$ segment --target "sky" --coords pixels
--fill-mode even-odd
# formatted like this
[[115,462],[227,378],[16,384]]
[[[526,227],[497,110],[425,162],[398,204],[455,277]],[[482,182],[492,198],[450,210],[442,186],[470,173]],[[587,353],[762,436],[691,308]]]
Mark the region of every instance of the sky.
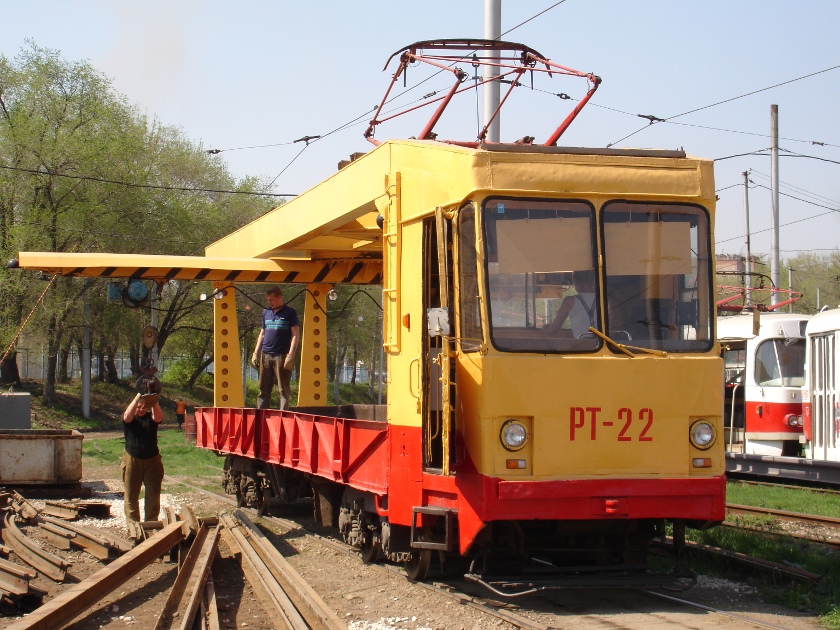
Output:
[[[840,247],[840,66],[840,2],[829,0],[533,0],[502,1],[502,39],[526,44],[560,65],[596,74],[604,80],[593,98],[558,144],[568,146],[683,149],[691,155],[715,159],[717,201],[716,252],[744,255],[744,172],[748,172],[752,254],[770,254],[771,164],[769,155],[744,155],[770,148],[770,105],[779,107],[780,250],[783,260],[805,252],[828,254]],[[483,37],[484,0],[324,0],[320,2],[187,0],[0,0],[0,54],[14,58],[29,39],[72,60],[86,60],[113,80],[113,87],[144,113],[176,127],[207,149],[218,149],[234,177],[260,176],[278,193],[299,194],[334,173],[340,160],[373,147],[362,136],[373,107],[380,102],[396,64],[382,71],[389,55],[418,40]],[[501,139],[509,142],[526,135],[545,138],[567,114],[571,104],[552,95],[561,92],[580,98],[588,88],[583,78],[559,77],[539,84],[543,93],[517,89],[502,112]],[[477,126],[475,96],[439,124],[442,138],[474,140]],[[377,139],[417,135],[426,119],[416,116],[378,128]],[[451,79],[439,75],[395,102],[405,104],[429,91],[447,89]],[[308,145],[293,140],[318,134],[323,138]],[[672,120],[650,125],[639,114]]]

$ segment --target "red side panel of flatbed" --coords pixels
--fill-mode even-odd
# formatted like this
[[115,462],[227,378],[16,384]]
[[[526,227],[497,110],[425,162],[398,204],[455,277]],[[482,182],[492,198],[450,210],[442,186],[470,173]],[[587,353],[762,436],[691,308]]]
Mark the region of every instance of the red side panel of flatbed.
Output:
[[388,423],[375,421],[341,418],[270,409],[260,410],[249,408],[197,408],[195,412],[196,424],[196,445],[216,452],[255,459],[314,475],[359,489],[383,495],[387,493],[390,450]]

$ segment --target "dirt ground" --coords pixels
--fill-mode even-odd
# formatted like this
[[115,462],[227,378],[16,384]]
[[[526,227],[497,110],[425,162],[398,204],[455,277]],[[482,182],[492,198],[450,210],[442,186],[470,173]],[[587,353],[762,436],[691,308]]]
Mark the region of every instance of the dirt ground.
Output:
[[[407,581],[404,576],[363,564],[359,558],[346,555],[296,531],[283,531],[272,524],[264,524],[265,532],[279,550],[346,623],[351,630],[470,630],[515,627],[490,615]],[[656,627],[743,627],[731,619],[726,623],[699,610],[687,612],[666,601],[638,593],[563,592],[513,603],[512,609],[550,627],[583,630],[608,627],[648,629],[655,620]],[[96,628],[154,627],[177,573],[177,566],[166,558],[155,561],[65,627],[77,630]],[[276,628],[276,617],[259,588],[255,589],[244,572],[239,559],[223,536],[212,570],[222,628]],[[817,628],[816,617],[762,604],[758,592],[752,587],[723,580],[702,579],[699,586],[678,596],[780,627],[798,630]],[[91,499],[111,504],[111,519],[84,519],[81,524],[104,528],[126,537],[121,482],[114,478],[114,468],[86,469],[84,486],[91,492]],[[58,584],[41,575],[31,583],[48,592],[45,602],[102,568],[105,564],[85,552],[55,550],[42,540],[37,527],[24,527],[26,533],[41,541],[44,547],[73,563],[64,584]],[[178,511],[187,504],[198,514],[205,515],[233,511],[230,505],[184,486],[166,481],[161,503]],[[311,502],[303,501],[275,509],[275,513],[314,529]],[[21,616],[7,607],[0,621],[0,628],[8,627]]]

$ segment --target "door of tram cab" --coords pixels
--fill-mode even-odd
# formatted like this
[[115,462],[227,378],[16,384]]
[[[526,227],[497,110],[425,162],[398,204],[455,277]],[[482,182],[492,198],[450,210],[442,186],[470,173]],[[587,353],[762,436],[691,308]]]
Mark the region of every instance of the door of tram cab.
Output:
[[424,220],[423,229],[423,309],[425,314],[423,331],[422,410],[423,436],[423,467],[427,472],[446,475],[450,474],[454,460],[454,402],[453,387],[454,363],[450,358],[453,310],[452,251],[452,222],[439,207],[434,217]]

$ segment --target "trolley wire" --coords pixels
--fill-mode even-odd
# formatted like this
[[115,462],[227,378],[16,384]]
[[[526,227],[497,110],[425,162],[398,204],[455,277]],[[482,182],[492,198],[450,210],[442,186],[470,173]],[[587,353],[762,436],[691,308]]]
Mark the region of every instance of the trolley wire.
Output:
[[[669,124],[716,131],[735,134],[766,138],[771,138],[772,136],[768,134],[729,129],[717,127],[679,122],[658,118],[652,115],[632,113],[619,109],[590,101],[588,106],[599,108],[637,118],[643,118],[649,120],[653,119],[657,122],[661,122]],[[829,147],[840,148],[840,144],[836,144],[824,141],[795,138],[780,136],[778,140],[808,144],[814,146]],[[566,100],[570,98],[569,95],[562,93],[555,93],[535,87],[529,87],[529,91],[540,92]]]
[[737,96],[729,98],[710,104],[699,107],[662,119],[663,118],[652,117],[647,125],[607,145],[608,148],[625,140],[648,128],[656,122],[668,122],[674,119],[730,102],[802,80],[808,78],[840,68],[840,64],[834,66],[762,88]]
[[[805,199],[800,198],[789,194],[780,192],[779,194],[799,201],[819,207],[826,208],[830,211],[787,222],[779,225],[779,228],[789,226],[840,212],[840,208],[833,208]],[[743,239],[744,234],[738,236],[715,241],[717,245],[731,241]],[[764,229],[751,231],[751,235],[772,231],[773,227]],[[755,184],[755,187],[764,188],[771,191],[770,188],[761,184]]]
[[[812,192],[784,181],[780,179],[779,183],[783,186],[791,189],[797,192],[829,203],[840,204],[837,200]],[[747,172],[769,180],[770,180],[771,176],[752,168]]]
[[195,187],[172,186],[151,184],[140,184],[87,175],[75,175],[57,172],[46,169],[37,169],[4,165],[0,165],[1,169],[47,176],[118,185],[131,188],[167,190],[189,192],[235,194],[270,197],[283,197],[296,196],[296,193],[272,193]]

